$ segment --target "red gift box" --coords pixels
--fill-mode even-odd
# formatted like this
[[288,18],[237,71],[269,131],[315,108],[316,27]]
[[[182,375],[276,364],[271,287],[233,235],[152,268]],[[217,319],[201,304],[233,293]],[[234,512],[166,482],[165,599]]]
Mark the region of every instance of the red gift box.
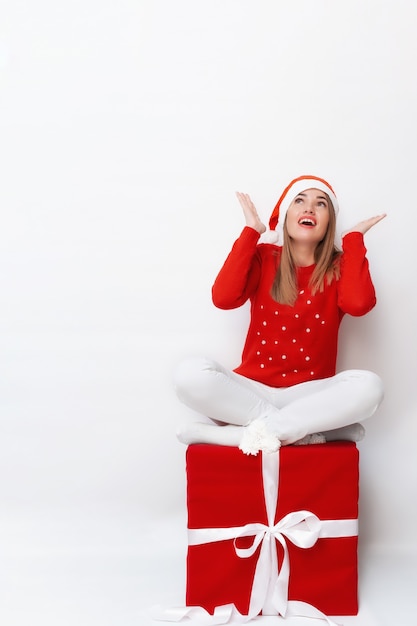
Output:
[[323,444],[282,447],[277,454],[246,456],[237,448],[201,444],[189,446],[186,453],[187,471],[188,540],[186,601],[187,607],[200,606],[213,615],[216,608],[231,605],[242,615],[254,616],[258,614],[304,615],[314,617],[321,615],[356,615],[358,611],[357,588],[357,532],[359,473],[359,455],[356,445],[350,442],[336,442]]

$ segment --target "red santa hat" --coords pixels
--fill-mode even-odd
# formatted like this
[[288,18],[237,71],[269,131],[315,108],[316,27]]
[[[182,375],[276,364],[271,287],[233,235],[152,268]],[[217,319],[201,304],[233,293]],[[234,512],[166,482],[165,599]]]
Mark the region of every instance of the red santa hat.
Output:
[[337,198],[334,191],[328,182],[321,178],[311,175],[303,175],[291,181],[287,187],[285,188],[272,213],[269,222],[269,227],[270,231],[267,234],[267,240],[272,243],[279,241],[282,243],[283,239],[283,226],[287,210],[291,203],[298,194],[308,189],[318,189],[326,193],[329,197],[333,206],[336,217],[339,209]]

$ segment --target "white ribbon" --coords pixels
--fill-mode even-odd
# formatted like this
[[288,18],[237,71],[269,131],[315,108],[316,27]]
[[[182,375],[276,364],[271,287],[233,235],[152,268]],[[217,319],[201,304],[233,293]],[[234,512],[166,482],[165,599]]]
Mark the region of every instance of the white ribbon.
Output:
[[[311,548],[319,538],[356,536],[358,532],[358,519],[328,520],[321,520],[311,512],[303,510],[290,513],[274,524],[276,510],[279,478],[279,452],[272,454],[262,454],[263,483],[268,524],[252,523],[239,527],[195,529],[188,529],[189,546],[234,539],[235,554],[240,558],[251,558],[260,544],[261,547],[254,576],[249,606],[248,615],[242,615],[233,604],[217,607],[212,615],[200,607],[186,607],[158,613],[154,617],[168,621],[180,621],[183,617],[198,618],[205,624],[224,624],[234,620],[244,623],[254,618],[262,611],[263,615],[299,616],[324,619],[331,626],[337,626],[325,614],[307,603],[288,600],[288,591],[290,567],[286,538],[300,548]],[[253,542],[249,548],[237,548],[237,540],[241,537],[253,536]],[[277,550],[276,541],[282,545],[283,557],[281,567],[278,568]]]

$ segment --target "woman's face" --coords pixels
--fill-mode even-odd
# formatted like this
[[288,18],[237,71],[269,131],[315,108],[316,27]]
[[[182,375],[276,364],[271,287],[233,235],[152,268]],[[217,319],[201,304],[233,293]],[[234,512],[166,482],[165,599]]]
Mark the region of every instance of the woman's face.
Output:
[[296,242],[311,243],[317,245],[325,236],[329,223],[329,213],[331,209],[330,201],[325,193],[315,188],[305,190],[297,195],[288,208],[286,218],[286,228],[289,236]]

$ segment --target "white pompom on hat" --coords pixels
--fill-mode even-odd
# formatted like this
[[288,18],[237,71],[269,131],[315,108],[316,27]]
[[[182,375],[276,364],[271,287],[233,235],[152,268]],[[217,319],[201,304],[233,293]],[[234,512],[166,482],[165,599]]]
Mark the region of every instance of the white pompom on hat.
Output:
[[291,181],[287,187],[285,188],[272,213],[269,222],[269,230],[265,235],[265,240],[270,243],[283,242],[283,226],[288,208],[295,197],[300,193],[308,189],[318,189],[326,193],[329,197],[333,206],[336,217],[340,208],[334,191],[328,182],[321,178],[311,175],[303,175]]

